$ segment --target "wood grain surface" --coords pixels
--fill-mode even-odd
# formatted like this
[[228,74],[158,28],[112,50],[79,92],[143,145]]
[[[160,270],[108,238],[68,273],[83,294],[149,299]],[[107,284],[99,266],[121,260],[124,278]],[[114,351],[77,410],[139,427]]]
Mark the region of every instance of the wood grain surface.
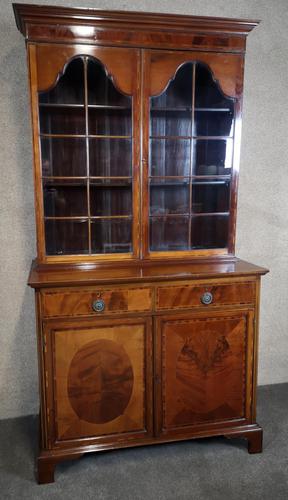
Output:
[[246,304],[253,303],[255,299],[256,289],[255,283],[249,282],[245,283],[227,284],[216,285],[198,286],[189,285],[183,286],[179,286],[159,287],[157,290],[156,309],[187,308],[202,306],[201,297],[207,292],[212,294],[212,301],[207,308],[210,308],[214,306],[234,304]]
[[162,325],[161,335],[162,339],[162,382],[163,414],[163,429],[170,429],[202,423],[241,418],[245,413],[245,379],[247,328],[246,314],[221,317],[206,316],[208,318],[182,319],[166,320]]
[[144,288],[128,288],[96,290],[86,290],[76,289],[75,291],[59,292],[52,292],[43,294],[43,314],[45,317],[72,316],[91,315],[98,316],[92,307],[93,302],[99,299],[104,301],[105,308],[101,315],[112,313],[126,312],[149,311],[152,307],[152,302],[151,289],[142,287]]
[[55,391],[57,431],[58,439],[68,439],[87,436],[112,434],[143,430],[145,426],[144,415],[144,395],[145,387],[144,374],[145,352],[145,325],[123,325],[97,326],[88,329],[80,326],[74,329],[62,330],[55,330],[54,356],[55,360]]

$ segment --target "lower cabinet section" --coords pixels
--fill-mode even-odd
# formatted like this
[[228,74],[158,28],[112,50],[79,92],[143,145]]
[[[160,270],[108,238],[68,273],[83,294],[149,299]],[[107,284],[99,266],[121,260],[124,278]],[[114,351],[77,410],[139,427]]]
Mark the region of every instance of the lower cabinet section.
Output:
[[196,311],[148,315],[142,317],[46,319],[42,323],[43,349],[42,368],[41,452],[38,459],[39,482],[53,481],[55,464],[68,458],[77,458],[86,452],[210,436],[222,435],[248,438],[248,449],[252,454],[262,450],[262,430],[255,422],[255,342],[257,338],[254,318],[255,310],[252,306],[217,309],[204,306]]
[[127,434],[145,435],[152,431],[147,408],[151,406],[152,385],[151,361],[151,337],[150,320],[130,319],[108,321],[66,321],[47,322],[45,328],[47,346],[46,363],[48,370],[47,386],[48,404],[53,416],[48,434],[52,444],[61,441],[92,437],[101,439],[114,435],[115,440]]
[[250,410],[249,389],[251,384],[253,336],[253,311],[215,312],[203,314],[196,314],[160,317],[157,321],[157,340],[156,367],[158,384],[155,397],[158,418],[157,423],[157,430],[158,434],[164,433],[183,432],[191,433],[193,427],[207,425],[227,424],[232,421],[250,418]]

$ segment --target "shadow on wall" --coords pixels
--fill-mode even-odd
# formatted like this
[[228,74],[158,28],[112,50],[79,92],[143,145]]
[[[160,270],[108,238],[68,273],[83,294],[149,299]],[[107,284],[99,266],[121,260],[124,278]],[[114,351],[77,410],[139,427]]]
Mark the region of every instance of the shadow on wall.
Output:
[[[1,270],[6,292],[2,302],[3,310],[3,320],[0,326],[0,337],[3,337],[3,345],[0,357],[1,371],[0,398],[4,403],[0,411],[0,418],[36,413],[38,409],[37,382],[37,365],[33,292],[26,286],[31,261],[35,253],[34,199],[33,188],[31,132],[25,48],[22,37],[15,28],[15,32],[4,48],[1,59],[0,79],[1,83],[0,94],[3,99],[5,108],[4,129],[2,136],[3,166],[5,170],[3,183],[0,187],[3,193],[3,219],[3,230],[1,230],[1,247],[2,261],[6,263]],[[2,36],[11,33],[11,25],[2,25],[3,29]]]

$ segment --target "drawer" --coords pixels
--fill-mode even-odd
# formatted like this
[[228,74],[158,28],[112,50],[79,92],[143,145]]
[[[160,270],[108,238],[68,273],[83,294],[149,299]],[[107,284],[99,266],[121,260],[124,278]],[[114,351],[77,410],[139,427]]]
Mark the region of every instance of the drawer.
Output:
[[43,316],[48,317],[92,315],[99,316],[112,313],[131,312],[137,312],[150,311],[152,304],[152,293],[150,288],[133,288],[93,290],[70,290],[58,292],[59,291],[47,291],[42,293],[42,302]]
[[181,309],[197,307],[201,306],[206,307],[226,305],[237,305],[255,303],[256,286],[254,282],[243,282],[240,283],[196,285],[168,286],[162,286],[157,289],[156,304],[156,309],[160,310],[165,309]]

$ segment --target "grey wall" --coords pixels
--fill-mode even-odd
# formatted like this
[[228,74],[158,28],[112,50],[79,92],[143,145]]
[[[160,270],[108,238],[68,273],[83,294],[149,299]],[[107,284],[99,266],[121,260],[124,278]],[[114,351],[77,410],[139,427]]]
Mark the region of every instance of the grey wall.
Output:
[[[237,234],[237,255],[242,258],[270,268],[270,274],[263,279],[262,296],[259,384],[268,384],[288,381],[287,359],[288,349],[287,321],[288,221],[287,142],[288,116],[288,0],[192,0],[126,1],[120,0],[92,1],[66,0],[48,1],[38,0],[30,3],[79,6],[202,15],[251,18],[262,19],[262,23],[248,38],[245,80],[244,115]],[[0,0],[1,17],[0,32],[1,47],[0,56],[0,150],[1,166],[0,201],[1,205],[0,230],[1,293],[0,306],[0,419],[38,412],[36,347],[34,329],[34,302],[33,293],[26,285],[30,263],[35,254],[35,237],[32,178],[32,155],[27,76],[24,40],[16,28],[10,1]]]

